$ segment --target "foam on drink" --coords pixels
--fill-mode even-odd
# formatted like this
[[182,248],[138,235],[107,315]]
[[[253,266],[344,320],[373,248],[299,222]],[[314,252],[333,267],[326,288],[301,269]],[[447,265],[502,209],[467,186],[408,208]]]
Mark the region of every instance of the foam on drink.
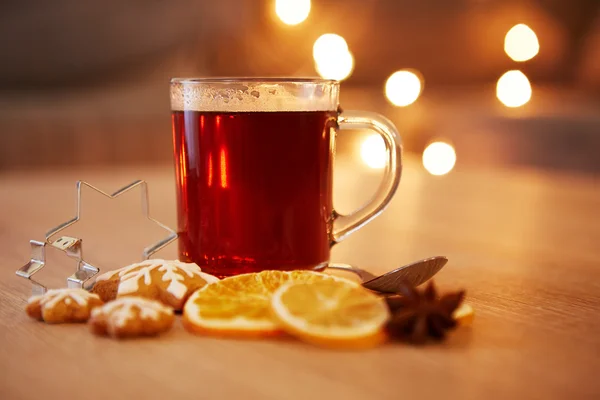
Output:
[[339,90],[339,85],[326,85],[318,81],[313,82],[303,81],[296,88],[288,82],[284,85],[275,81],[271,83],[237,82],[230,82],[217,80],[208,82],[197,80],[176,79],[171,82],[171,110],[176,111],[229,112],[270,112],[293,111],[332,111],[336,109]]

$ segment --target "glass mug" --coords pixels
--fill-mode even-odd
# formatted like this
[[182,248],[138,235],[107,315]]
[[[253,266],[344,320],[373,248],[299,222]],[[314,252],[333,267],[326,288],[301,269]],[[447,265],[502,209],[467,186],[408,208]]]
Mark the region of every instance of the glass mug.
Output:
[[[242,79],[186,79],[174,78],[170,87],[175,164],[176,168],[179,244],[179,256],[182,261],[198,263],[205,272],[221,277],[270,269],[280,270],[319,269],[326,267],[330,257],[330,248],[373,219],[387,206],[398,186],[401,174],[401,146],[398,132],[390,121],[374,113],[349,111],[339,112],[339,82],[333,80],[256,78]],[[350,215],[340,215],[334,210],[332,202],[332,171],[337,131],[347,129],[371,129],[383,137],[387,150],[387,164],[381,186],[371,201]]]

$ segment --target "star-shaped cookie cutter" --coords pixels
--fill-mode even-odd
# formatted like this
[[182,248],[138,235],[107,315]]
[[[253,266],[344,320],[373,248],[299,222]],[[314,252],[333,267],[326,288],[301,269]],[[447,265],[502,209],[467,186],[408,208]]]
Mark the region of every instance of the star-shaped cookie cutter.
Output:
[[137,180],[110,194],[105,192],[83,181],[77,181],[77,211],[75,217],[48,231],[45,235],[45,242],[31,240],[31,260],[17,271],[17,275],[30,280],[33,286],[33,294],[45,293],[47,288],[32,278],[33,275],[45,266],[45,247],[50,245],[63,251],[70,257],[77,261],[77,271],[67,279],[67,287],[73,287],[90,288],[91,279],[99,272],[98,268],[84,261],[82,257],[82,239],[63,236],[51,243],[51,238],[58,233],[79,221],[81,213],[81,192],[82,186],[86,186],[108,198],[113,199],[139,186],[142,191],[142,210],[146,218],[168,231],[169,235],[151,246],[144,248],[142,255],[145,260],[152,255],[177,239],[177,232],[151,217],[149,210],[149,202],[148,185],[144,180]]
[[86,262],[82,258],[82,240],[78,238],[63,236],[51,243],[43,242],[32,240],[30,241],[31,249],[31,260],[17,271],[17,275],[25,278],[31,281],[32,285],[32,295],[39,295],[45,293],[47,290],[46,286],[34,279],[33,275],[43,268],[46,263],[46,246],[49,245],[53,248],[63,251],[68,257],[73,258],[76,262],[77,267],[75,273],[67,278],[67,287],[72,288],[82,288],[89,289],[89,281],[99,272],[98,268]]

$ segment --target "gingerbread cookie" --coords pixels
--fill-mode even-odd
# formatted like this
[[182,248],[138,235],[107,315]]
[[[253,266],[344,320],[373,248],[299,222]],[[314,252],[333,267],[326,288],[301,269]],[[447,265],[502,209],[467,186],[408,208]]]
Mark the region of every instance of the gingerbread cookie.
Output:
[[122,296],[139,296],[160,301],[176,310],[181,310],[185,302],[194,291],[203,287],[207,284],[219,280],[214,276],[201,272],[200,267],[192,263],[154,259],[135,264],[100,275],[97,279],[92,291],[97,294],[106,302]]
[[27,314],[33,318],[42,320],[48,323],[84,322],[88,320],[92,309],[103,304],[102,300],[97,295],[90,293],[83,289],[77,289],[65,288],[48,290],[45,294],[31,297],[28,301],[26,308]]
[[163,305],[159,302],[136,296],[129,296],[127,297],[119,298],[93,310],[89,323],[93,332],[102,335],[108,335],[116,338],[120,338],[157,335],[170,329],[174,321],[174,314],[172,309]]

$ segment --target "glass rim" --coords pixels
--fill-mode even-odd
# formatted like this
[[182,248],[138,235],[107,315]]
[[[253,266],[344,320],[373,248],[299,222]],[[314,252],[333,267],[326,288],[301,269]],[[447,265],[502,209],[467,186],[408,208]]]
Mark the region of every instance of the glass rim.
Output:
[[174,77],[170,79],[170,84],[238,84],[246,82],[258,84],[262,83],[269,84],[294,84],[339,85],[339,81],[331,79],[304,77]]

